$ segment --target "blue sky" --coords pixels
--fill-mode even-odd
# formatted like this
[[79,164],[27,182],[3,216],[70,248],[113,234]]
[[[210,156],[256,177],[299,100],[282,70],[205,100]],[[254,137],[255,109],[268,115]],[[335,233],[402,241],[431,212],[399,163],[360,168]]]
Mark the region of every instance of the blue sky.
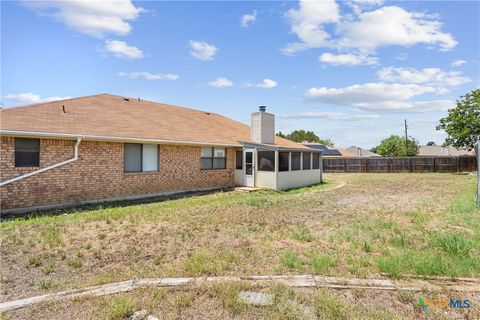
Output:
[[136,97],[215,112],[246,123],[259,105],[264,105],[277,116],[277,131],[289,132],[296,129],[314,130],[321,137],[332,139],[338,147],[356,145],[369,148],[378,144],[381,139],[391,134],[403,134],[403,119],[409,121],[409,134],[423,143],[430,141],[443,142],[444,134],[434,129],[439,120],[459,96],[479,86],[480,26],[480,5],[478,1],[404,1],[360,0],[338,1],[331,0],[314,2],[280,1],[213,2],[49,1],[1,2],[2,106],[8,107],[64,98],[104,93]]

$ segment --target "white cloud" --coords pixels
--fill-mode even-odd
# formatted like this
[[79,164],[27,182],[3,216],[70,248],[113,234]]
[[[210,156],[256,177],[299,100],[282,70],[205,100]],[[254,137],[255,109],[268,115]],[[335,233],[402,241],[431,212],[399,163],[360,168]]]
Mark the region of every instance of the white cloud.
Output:
[[215,80],[208,82],[208,85],[212,87],[219,88],[230,87],[234,86],[233,82],[230,80],[226,78],[222,77],[217,77]]
[[244,28],[248,28],[249,24],[256,21],[257,12],[255,9],[252,14],[247,14],[243,15],[240,19],[241,26]]
[[370,57],[366,55],[358,54],[360,55],[350,54],[340,54],[324,53],[319,57],[319,61],[326,63],[334,65],[372,65],[378,63],[378,58]]
[[449,50],[457,45],[451,34],[440,31],[442,24],[433,17],[423,13],[413,12],[409,12],[398,6],[386,6],[376,10],[367,12],[363,12],[359,14],[356,20],[350,21],[344,21],[338,25],[337,31],[340,35],[337,44],[338,47],[349,48],[356,48],[369,51],[375,50],[379,47],[393,45],[410,46],[422,43],[432,45],[439,45],[441,50]]
[[323,29],[323,25],[327,23],[335,23],[340,21],[339,7],[335,0],[315,1],[300,1],[299,9],[291,9],[285,14],[291,25],[291,32],[297,35],[301,41],[288,44],[282,51],[286,54],[292,54],[299,51],[312,48],[327,46],[329,42],[330,38],[329,34]]
[[381,80],[395,82],[419,84],[425,84],[437,86],[458,86],[472,81],[468,78],[463,76],[461,72],[455,71],[445,72],[438,68],[426,68],[419,70],[413,68],[387,67],[378,71],[378,75]]
[[355,115],[343,113],[332,112],[328,112],[310,111],[311,112],[289,113],[281,114],[279,117],[289,119],[323,119],[337,121],[358,121],[369,120],[374,119],[380,117],[375,114],[367,114]]
[[123,72],[119,72],[118,71],[117,76],[123,77],[127,77],[131,79],[136,79],[142,77],[147,80],[176,80],[180,77],[178,76],[179,75],[167,73],[169,74],[158,73],[140,72],[129,72],[131,73]]
[[373,83],[357,84],[345,87],[337,88],[320,87],[307,89],[306,96],[307,100],[315,102],[327,103],[345,106],[353,107],[364,110],[404,111],[423,112],[437,110],[444,110],[451,105],[451,100],[413,101],[410,99],[426,94],[440,94],[445,93],[445,89],[428,86],[421,86],[416,84],[384,83],[381,82],[377,83]]
[[135,46],[129,46],[126,42],[122,41],[114,40],[106,40],[105,45],[103,49],[105,52],[110,53],[117,57],[121,58],[134,59],[143,58],[144,56],[143,52]]
[[3,97],[4,100],[21,103],[28,104],[29,104],[54,101],[68,99],[71,97],[61,97],[55,96],[43,98],[40,95],[29,92],[25,92],[27,93],[13,94],[8,94],[4,96]]
[[134,6],[130,0],[100,1],[68,0],[70,1],[23,1],[24,6],[42,15],[51,17],[55,20],[64,24],[69,28],[78,32],[90,35],[96,37],[102,37],[107,34],[127,35],[131,30],[131,26],[129,22],[135,20],[144,9]]
[[455,60],[454,60],[451,65],[453,67],[457,67],[461,66],[468,63],[467,62],[467,61],[459,59]]
[[[333,0],[323,1],[315,1],[301,0],[298,8],[289,10],[286,15],[291,25],[291,32],[297,35],[300,41],[287,44],[282,51],[286,54],[292,54],[306,49],[327,47],[342,50],[355,50],[365,53],[373,53],[380,47],[396,45],[405,46],[410,46],[418,44],[438,45],[442,51],[453,49],[457,43],[451,34],[441,31],[442,24],[439,20],[438,15],[415,12],[411,12],[397,6],[385,6],[369,11],[363,11],[366,7],[381,5],[381,1],[370,0],[348,2],[354,9],[354,14],[347,14],[341,17],[337,3]],[[328,33],[325,28],[327,24],[333,24],[334,32]]]
[[246,86],[249,87],[255,87],[268,89],[276,87],[279,84],[275,81],[270,79],[265,79],[260,83],[256,84],[246,83]]
[[398,54],[396,57],[395,55],[395,59],[401,61],[405,61],[407,58],[408,57],[407,54],[403,53]]
[[196,41],[190,40],[189,44],[191,49],[190,51],[190,55],[197,59],[205,61],[209,60],[213,60],[213,58],[216,54],[218,50],[215,46],[202,41]]

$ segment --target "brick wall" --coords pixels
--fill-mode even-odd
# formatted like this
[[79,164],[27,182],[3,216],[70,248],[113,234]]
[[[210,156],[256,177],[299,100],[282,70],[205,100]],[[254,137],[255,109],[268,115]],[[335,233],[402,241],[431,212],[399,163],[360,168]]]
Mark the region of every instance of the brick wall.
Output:
[[[124,173],[123,161],[124,157],[124,143],[108,142],[82,141],[79,147],[79,159],[66,165],[23,179],[0,188],[1,209],[24,208],[45,205],[112,198],[163,192],[189,190],[218,187],[229,187],[234,185],[234,148],[227,148],[227,168],[223,170],[200,170],[200,147],[172,145],[160,145],[159,164],[159,172]],[[48,166],[68,159],[73,157],[75,141],[69,140],[40,139],[40,167]],[[39,168],[14,168],[14,138],[2,136],[0,150],[0,176],[2,181],[33,171]]]

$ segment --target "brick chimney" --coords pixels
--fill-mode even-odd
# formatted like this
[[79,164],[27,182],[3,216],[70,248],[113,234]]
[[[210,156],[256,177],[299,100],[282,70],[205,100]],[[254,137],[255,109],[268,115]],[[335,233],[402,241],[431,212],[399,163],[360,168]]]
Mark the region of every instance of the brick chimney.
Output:
[[258,143],[267,144],[275,144],[275,118],[274,114],[268,113],[266,111],[266,106],[259,106],[259,112],[252,113],[251,118],[251,140]]

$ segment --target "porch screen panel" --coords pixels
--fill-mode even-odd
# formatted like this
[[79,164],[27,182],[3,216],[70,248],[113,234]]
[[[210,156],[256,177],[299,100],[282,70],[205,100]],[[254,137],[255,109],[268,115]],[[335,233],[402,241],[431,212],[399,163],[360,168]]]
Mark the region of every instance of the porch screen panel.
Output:
[[236,169],[240,170],[243,169],[243,151],[239,150],[237,150],[236,153]]
[[311,166],[311,154],[310,152],[306,152],[304,153],[303,154],[303,170],[310,170]]
[[275,152],[273,151],[258,151],[258,170],[261,171],[275,171]]
[[291,155],[291,161],[292,161],[291,165],[291,169],[292,171],[296,170],[300,170],[301,166],[301,153],[299,152],[292,152]]
[[289,152],[279,152],[279,171],[288,171],[289,169]]
[[320,154],[318,153],[313,153],[313,169],[319,169],[320,167]]
[[124,149],[124,171],[127,172],[138,172],[142,171],[142,145],[140,144],[132,144],[126,143]]

